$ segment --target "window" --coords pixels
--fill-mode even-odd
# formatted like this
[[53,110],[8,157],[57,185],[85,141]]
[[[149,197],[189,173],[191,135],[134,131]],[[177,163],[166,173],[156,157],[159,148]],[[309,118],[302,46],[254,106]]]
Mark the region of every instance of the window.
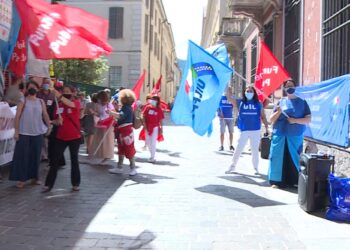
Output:
[[155,33],[154,36],[154,55],[157,56],[158,44],[157,33]]
[[254,83],[255,81],[255,77],[257,65],[257,37],[255,37],[251,42],[251,83]]
[[151,20],[153,18],[154,6],[154,0],[150,0],[150,12]]
[[155,9],[155,27],[157,27],[158,15],[157,11]]
[[144,33],[145,31],[144,36],[144,43],[148,44],[146,43],[148,42],[149,28],[149,15],[145,15],[145,26],[144,31],[145,29]]
[[325,80],[350,73],[350,1],[328,0],[323,0],[323,35],[322,33],[323,43],[322,79]]
[[158,33],[161,34],[161,28],[163,24],[163,21],[162,23],[160,17],[158,21],[159,24],[158,29]]
[[[246,71],[247,63],[247,52],[245,48],[242,53],[242,59],[243,57],[242,64],[242,75],[246,80],[247,74],[247,69]],[[246,83],[244,80],[243,83],[242,88],[245,89],[246,87]]]
[[147,0],[145,1],[146,5],[147,10],[149,7],[149,0]]
[[301,12],[300,8],[301,4],[301,0],[286,0],[284,12],[285,18],[285,25],[284,30],[286,30],[284,40],[285,40],[284,45],[284,66],[287,71],[292,78],[298,83],[299,79],[300,51],[300,42]]
[[154,49],[153,48],[153,25],[151,25],[150,28],[150,33],[149,42],[150,50]]
[[122,67],[120,66],[110,66],[109,69],[109,87],[117,89],[118,88],[122,86]]
[[268,48],[272,51],[273,51],[273,36],[274,38],[273,29],[273,21],[271,21],[265,25],[264,26],[264,41]]
[[124,9],[120,7],[111,7],[113,8],[109,8],[109,38],[114,39],[118,39],[123,38],[123,19]]

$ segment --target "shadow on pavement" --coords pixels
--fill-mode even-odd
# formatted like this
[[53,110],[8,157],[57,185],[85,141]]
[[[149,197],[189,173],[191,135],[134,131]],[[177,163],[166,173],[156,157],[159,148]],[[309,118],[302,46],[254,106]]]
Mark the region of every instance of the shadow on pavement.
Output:
[[[150,243],[157,237],[154,233],[141,226],[127,233],[120,229],[125,226],[107,221],[106,216],[114,219],[113,214],[104,211],[113,211],[114,203],[108,202],[112,199],[117,200],[115,205],[117,210],[120,198],[117,194],[119,189],[123,188],[126,180],[131,179],[137,184],[154,184],[161,179],[173,179],[168,177],[141,173],[137,176],[131,178],[120,175],[112,175],[107,172],[107,166],[92,166],[81,164],[81,183],[79,192],[72,192],[70,180],[70,159],[66,156],[67,164],[66,168],[59,171],[55,185],[51,192],[41,193],[41,186],[27,185],[21,190],[16,189],[14,182],[7,181],[8,173],[4,173],[3,180],[0,184],[0,249],[86,249],[105,249],[109,248],[116,249],[153,249]],[[41,181],[45,179],[48,169],[42,164],[40,168]],[[122,218],[122,214],[117,215]]]
[[[257,176],[246,175],[240,174],[242,175],[234,176],[222,176],[218,177],[220,178],[231,181],[236,182],[247,184],[249,184],[261,186],[269,186],[269,184],[267,180],[261,176],[257,175]],[[260,178],[266,180],[262,182],[258,182],[251,178]]]
[[214,153],[216,153],[218,155],[232,156],[233,154],[233,152],[219,151],[214,151]]
[[124,187],[126,187],[141,184],[154,184],[159,182],[155,180],[166,179],[174,179],[174,178],[163,176],[149,174],[145,174],[139,173],[139,174],[135,176],[131,176],[127,179],[129,179],[135,182],[135,183],[124,185]]
[[[175,167],[180,166],[179,164],[171,162],[172,161],[158,161],[158,159],[155,163],[151,163],[149,164],[157,165],[161,165]],[[146,163],[150,163],[147,161],[149,160],[145,158],[141,158],[135,157],[136,164],[137,162]]]
[[222,185],[207,185],[202,187],[196,188],[196,190],[205,193],[207,193],[219,196],[233,200],[247,205],[254,208],[257,207],[276,206],[281,205],[285,205],[287,204],[271,200],[265,198],[255,194],[247,190],[228,186]]
[[158,152],[166,154],[172,157],[181,158],[183,157],[180,156],[181,152],[173,152],[168,150],[162,149],[157,149],[156,152]]

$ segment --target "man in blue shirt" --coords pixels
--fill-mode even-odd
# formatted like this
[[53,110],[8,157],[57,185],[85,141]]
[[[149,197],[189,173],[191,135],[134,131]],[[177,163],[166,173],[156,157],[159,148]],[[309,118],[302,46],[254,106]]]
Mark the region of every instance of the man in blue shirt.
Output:
[[233,106],[227,99],[226,95],[223,95],[220,101],[219,107],[218,110],[218,115],[220,119],[220,139],[221,145],[219,149],[219,151],[223,151],[224,149],[223,145],[224,143],[224,138],[225,130],[226,126],[227,126],[229,133],[230,150],[234,151],[234,147],[232,146],[233,140],[233,134],[234,128],[233,130],[234,125],[233,114]]

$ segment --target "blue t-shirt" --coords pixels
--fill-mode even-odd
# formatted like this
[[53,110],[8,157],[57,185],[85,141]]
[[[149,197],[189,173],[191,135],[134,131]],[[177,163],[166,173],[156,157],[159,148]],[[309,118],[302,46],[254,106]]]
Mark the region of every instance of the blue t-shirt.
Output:
[[258,101],[250,100],[252,101],[246,101],[248,102],[241,101],[239,105],[239,112],[237,124],[239,129],[242,131],[249,131],[260,130],[261,126],[261,114],[262,104]]
[[[287,98],[283,98],[279,101],[278,105],[281,107],[282,113],[273,125],[273,129],[272,133],[277,135],[290,136],[300,136],[304,133],[306,126],[301,124],[290,124],[287,119],[286,115],[292,118],[303,118],[311,113],[309,106],[306,101],[300,98],[289,99]],[[273,110],[276,111],[276,106]]]
[[123,105],[119,111],[120,116],[118,120],[117,119],[118,126],[123,125],[121,124],[132,123],[133,121],[133,114],[132,107],[129,105]]
[[219,117],[221,112],[224,118],[233,118],[233,107],[232,103],[230,103],[226,96],[222,96],[222,98],[221,98],[218,110],[218,113]]

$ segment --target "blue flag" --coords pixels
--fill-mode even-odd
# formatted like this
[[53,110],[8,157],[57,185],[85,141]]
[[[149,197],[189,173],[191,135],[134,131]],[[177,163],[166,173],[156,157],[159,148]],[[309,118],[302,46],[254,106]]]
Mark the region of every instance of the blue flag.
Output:
[[2,6],[0,9],[0,16],[4,14],[4,18],[0,19],[0,44],[1,68],[6,69],[11,58],[13,50],[16,44],[19,31],[21,23],[20,18],[16,9],[13,1],[9,0],[1,1]]
[[226,47],[226,46],[222,43],[210,47],[206,49],[206,51],[223,63],[226,65],[230,68],[232,68],[231,65],[228,55],[228,53]]
[[182,78],[180,87],[175,100],[171,115],[173,122],[177,124],[187,125],[192,127],[194,132],[202,136],[208,131],[211,123],[214,118],[222,95],[232,75],[232,70],[226,65],[197,45],[189,40],[188,56],[185,69]]
[[342,76],[315,84],[296,88],[295,95],[306,100],[310,107],[311,113],[311,122],[306,129],[305,136],[321,141],[344,147],[349,147],[349,107],[350,85],[350,74]]

